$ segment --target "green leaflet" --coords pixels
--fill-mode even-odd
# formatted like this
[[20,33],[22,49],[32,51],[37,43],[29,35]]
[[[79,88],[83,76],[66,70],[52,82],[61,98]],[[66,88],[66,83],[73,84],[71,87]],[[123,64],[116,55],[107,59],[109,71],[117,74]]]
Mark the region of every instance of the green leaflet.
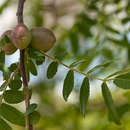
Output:
[[81,64],[85,63],[87,60],[83,60],[79,59],[81,60],[77,60],[70,64],[70,67],[74,67]]
[[22,80],[21,82],[20,78],[16,78],[18,79],[15,78],[14,80],[11,81],[9,85],[10,89],[15,90],[17,90],[21,88],[22,86]]
[[3,103],[0,105],[0,116],[1,116],[10,122],[17,125],[24,126],[25,126],[25,119],[24,114],[15,108],[7,104]]
[[68,70],[70,71],[68,72],[64,81],[63,90],[63,97],[66,102],[68,98],[73,89],[74,85],[74,72],[72,70]]
[[29,115],[30,119],[30,123],[33,125],[37,123],[38,123],[39,119],[40,121],[40,116],[39,112],[35,111],[34,111]]
[[57,62],[53,62],[48,66],[47,73],[47,78],[49,79],[53,78],[57,71],[58,67],[58,63]]
[[[117,107],[116,108],[117,111],[119,116],[119,119],[121,119],[126,112],[130,111],[130,104],[123,104]],[[112,121],[113,121],[111,113],[109,113],[109,120]]]
[[0,40],[0,47],[5,45],[9,43],[10,41],[9,37],[6,35]]
[[55,58],[61,61],[61,59],[62,61],[64,57],[67,56],[67,52],[62,48],[58,47],[60,48],[56,48],[56,52],[54,53],[56,53],[54,57]]
[[28,66],[29,71],[35,76],[37,75],[37,69],[35,65],[32,60],[30,60]]
[[45,61],[45,57],[43,56],[39,56],[38,58],[37,56],[36,63],[38,65],[44,64],[42,63]]
[[105,29],[108,31],[110,31],[110,32],[119,34],[119,31],[107,25],[105,25]]
[[115,76],[121,74],[119,75],[130,72],[130,68],[127,69],[115,72],[107,77],[108,78]]
[[10,78],[11,72],[5,65],[3,68],[3,80],[8,80],[9,76]]
[[12,129],[4,120],[0,118],[0,130],[12,130]]
[[7,82],[6,80],[0,87],[0,91],[4,91],[3,90],[6,86]]
[[14,70],[18,67],[19,63],[17,62],[12,64],[11,64],[8,69],[12,72],[14,72]]
[[112,64],[112,62],[107,62],[107,63],[100,65],[98,65],[88,71],[87,73],[91,73],[98,69],[104,68],[110,66],[108,65]]
[[24,114],[25,116],[30,114],[31,113],[37,108],[37,104],[33,103],[35,104],[32,104],[29,106]]
[[34,60],[37,65],[39,65],[43,64],[44,60],[45,62],[45,57],[39,52],[35,49],[33,48],[29,48],[29,54],[30,58]]
[[120,124],[120,120],[115,106],[113,101],[112,96],[108,87],[106,86],[108,85],[104,82],[102,85],[102,94],[104,98],[104,101],[109,111],[112,116],[113,121],[117,124]]
[[115,83],[117,87],[125,89],[130,89],[130,72],[126,74],[125,74],[115,77],[115,80],[113,81],[114,83],[114,85]]
[[3,95],[4,99],[7,103],[16,104],[22,102],[24,99],[24,95],[23,91],[13,90],[7,90]]
[[8,0],[4,1],[5,2],[1,5],[0,6],[0,14],[4,13],[3,12],[8,6],[11,1],[12,0]]
[[85,116],[86,112],[86,106],[88,101],[89,95],[89,90],[90,86],[89,83],[89,79],[85,77],[82,83],[80,90],[80,110],[83,116]]
[[4,66],[5,62],[5,53],[2,51],[0,51],[0,64],[3,64]]
[[77,54],[79,49],[79,42],[78,33],[77,33],[75,28],[74,27],[70,33],[69,40],[70,38],[71,46],[72,50],[74,54]]

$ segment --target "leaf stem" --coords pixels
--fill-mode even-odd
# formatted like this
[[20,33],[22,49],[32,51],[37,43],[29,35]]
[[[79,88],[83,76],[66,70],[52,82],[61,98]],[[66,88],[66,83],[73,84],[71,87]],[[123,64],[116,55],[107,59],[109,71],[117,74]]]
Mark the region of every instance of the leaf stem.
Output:
[[41,51],[40,50],[41,54],[42,54],[46,57],[47,57],[52,60],[56,62],[57,62],[70,70],[74,71],[83,75],[91,79],[94,79],[102,81],[108,81],[103,79],[102,79],[88,74],[80,71],[81,70],[78,70],[63,63],[57,59],[54,58],[46,54],[45,52]]

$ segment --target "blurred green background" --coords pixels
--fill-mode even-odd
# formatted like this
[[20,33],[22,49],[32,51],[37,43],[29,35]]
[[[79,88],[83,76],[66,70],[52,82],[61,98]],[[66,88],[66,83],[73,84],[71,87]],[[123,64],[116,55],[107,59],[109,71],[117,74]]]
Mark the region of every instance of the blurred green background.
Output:
[[[93,75],[98,77],[103,78],[119,70],[124,69],[129,67],[130,57],[130,0],[26,0],[24,11],[24,19],[25,23],[29,28],[40,27],[45,27],[51,29],[55,34],[57,38],[57,42],[53,49],[46,53],[52,56],[59,56],[61,61],[69,65],[76,61],[84,60],[84,62],[76,67],[78,69],[84,72],[88,72],[92,68],[97,65],[103,64],[109,62],[111,62],[103,68],[98,69],[91,73]],[[123,123],[119,126],[110,121],[108,115],[108,111],[104,103],[101,93],[100,88],[101,82],[95,80],[91,80],[90,84],[91,88],[91,96],[89,102],[87,106],[87,113],[85,118],[81,116],[79,106],[79,91],[81,84],[83,76],[79,74],[75,73],[75,89],[69,98],[68,102],[63,101],[62,92],[63,81],[65,77],[67,70],[59,64],[58,72],[52,80],[48,80],[46,77],[46,72],[48,64],[52,61],[46,58],[44,64],[39,67],[38,66],[39,74],[37,77],[31,76],[30,88],[33,90],[33,94],[31,102],[38,103],[38,110],[41,114],[41,118],[39,122],[35,127],[35,130],[130,130],[130,109],[124,110],[122,116],[121,123]],[[16,13],[18,0],[0,0],[0,35],[7,29],[12,29],[17,23]],[[126,106],[130,103],[130,91],[123,90],[118,88],[111,82],[109,82],[109,86],[112,92],[113,98],[115,103],[117,107]],[[6,63],[7,67],[12,62],[18,60],[19,51],[12,56],[7,56]],[[24,110],[23,105],[25,103],[21,103],[18,105],[21,110]],[[14,130],[24,130],[20,127],[14,126]]]

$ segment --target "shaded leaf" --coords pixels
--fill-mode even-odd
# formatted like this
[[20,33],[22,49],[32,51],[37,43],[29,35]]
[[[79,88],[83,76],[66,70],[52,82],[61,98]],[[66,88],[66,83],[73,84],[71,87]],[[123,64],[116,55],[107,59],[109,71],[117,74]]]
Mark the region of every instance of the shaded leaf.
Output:
[[90,87],[89,83],[89,79],[85,77],[82,83],[80,90],[80,109],[83,116],[85,116],[86,112],[86,106],[88,101],[89,95],[89,87]]
[[3,64],[4,66],[5,62],[5,53],[2,51],[0,51],[0,64]]
[[79,42],[78,33],[74,30],[72,30],[71,34],[70,32],[70,37],[69,38],[71,42],[71,44],[72,50],[74,54],[77,54],[79,49]]
[[27,109],[25,113],[24,114],[25,116],[30,114],[31,113],[37,108],[37,104],[31,104]]
[[53,78],[57,71],[58,67],[58,63],[57,62],[53,62],[48,66],[47,73],[47,78],[49,79]]
[[10,89],[15,90],[17,90],[21,88],[22,84],[22,83],[21,79],[15,78],[15,79],[11,81],[9,85]]
[[12,129],[4,120],[0,118],[0,130],[12,130]]
[[4,99],[7,103],[16,104],[22,102],[24,99],[24,95],[22,91],[12,90],[7,90],[3,95]]
[[42,63],[45,61],[45,57],[43,56],[39,56],[38,58],[37,56],[36,63],[38,65],[44,64]]
[[115,29],[109,26],[105,26],[106,30],[110,31],[111,32],[119,34],[119,33],[120,32]]
[[110,92],[109,88],[108,88],[106,83],[103,83],[102,86],[102,94],[104,98],[104,101],[109,111],[112,116],[113,121],[117,124],[120,124],[120,121],[119,116],[117,112],[116,108],[113,101],[112,96]]
[[12,73],[15,69],[16,71],[16,69],[18,66],[18,62],[16,63],[14,63],[10,65],[9,69]]
[[98,69],[107,67],[111,64],[113,63],[111,62],[106,63],[101,65],[98,65],[89,70],[87,73],[91,73]]
[[10,41],[9,37],[6,35],[0,40],[0,47],[5,45],[9,43]]
[[[116,108],[117,111],[119,116],[120,121],[121,119],[126,112],[130,111],[130,104],[123,104],[117,107]],[[109,113],[109,120],[112,121],[113,121],[111,113]]]
[[8,80],[9,76],[10,78],[11,72],[8,68],[4,66],[3,71],[3,80]]
[[0,14],[2,14],[2,13],[7,6],[8,6],[11,1],[12,0],[6,0],[0,7]]
[[24,114],[15,108],[7,104],[3,103],[0,105],[0,115],[7,120],[12,123],[17,125],[24,126],[25,126],[25,119]]
[[7,82],[6,80],[0,87],[0,91],[4,91],[3,90],[6,86]]
[[130,72],[130,68],[127,69],[115,72],[107,77],[108,78],[121,74],[125,74],[124,73]]
[[63,97],[66,102],[68,98],[73,89],[74,85],[74,72],[72,70],[68,70],[70,71],[68,72],[64,81],[63,90]]
[[130,72],[126,74],[125,74],[115,77],[115,80],[113,81],[114,83],[114,85],[115,83],[117,87],[125,89],[130,89]]
[[39,119],[40,121],[40,116],[39,112],[35,111],[34,111],[29,115],[30,119],[30,123],[33,125],[37,123],[38,123]]
[[74,61],[74,62],[70,64],[70,67],[74,67],[81,64],[86,62],[86,60],[76,60],[78,61]]
[[35,65],[31,59],[29,62],[28,68],[31,73],[36,76],[37,74],[37,69]]
[[58,52],[59,50],[56,52],[54,53],[56,53],[55,56],[56,59],[61,60],[67,55],[67,52],[63,50],[63,52],[61,48],[60,47],[61,52]]
[[128,42],[126,40],[124,36],[124,39],[120,40],[119,40],[112,38],[108,38],[108,40],[109,40],[115,44],[116,44],[123,47],[128,47],[129,49],[130,46]]

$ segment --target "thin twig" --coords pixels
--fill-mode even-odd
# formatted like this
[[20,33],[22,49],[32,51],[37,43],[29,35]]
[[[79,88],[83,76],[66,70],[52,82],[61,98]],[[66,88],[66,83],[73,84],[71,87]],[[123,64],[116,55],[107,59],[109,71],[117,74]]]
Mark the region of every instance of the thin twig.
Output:
[[[24,96],[25,99],[26,111],[27,109],[28,108],[30,104],[29,97],[29,92],[28,83],[26,75],[25,65],[24,61],[25,51],[24,49],[22,50],[20,50],[20,68],[23,81],[23,83],[25,91]],[[18,20],[18,24],[24,24],[23,16],[23,12],[24,4],[25,0],[19,0],[17,12],[17,15],[16,13]],[[25,117],[26,121],[26,129],[29,130],[33,130],[33,128],[29,121],[29,115],[28,115]]]
[[[48,55],[42,51],[40,51],[42,55],[43,53],[43,56],[47,57],[52,60],[56,62],[69,69],[70,70],[72,70],[85,76],[91,79],[94,79],[99,80],[105,82],[118,79],[119,80],[126,81],[130,81],[129,79],[124,79],[115,77],[113,78],[106,78],[102,79],[88,74],[80,71],[63,63],[57,59],[54,58]],[[126,73],[126,72],[125,71],[125,73]],[[122,73],[121,72],[121,74],[122,74]]]
[[56,62],[57,62],[70,70],[72,70],[85,76],[91,79],[96,79],[102,81],[108,81],[103,79],[102,79],[88,74],[80,71],[65,64],[60,61],[59,60],[52,57],[48,55],[42,51],[40,51],[42,55],[43,54],[46,58],[47,57],[52,60]]

